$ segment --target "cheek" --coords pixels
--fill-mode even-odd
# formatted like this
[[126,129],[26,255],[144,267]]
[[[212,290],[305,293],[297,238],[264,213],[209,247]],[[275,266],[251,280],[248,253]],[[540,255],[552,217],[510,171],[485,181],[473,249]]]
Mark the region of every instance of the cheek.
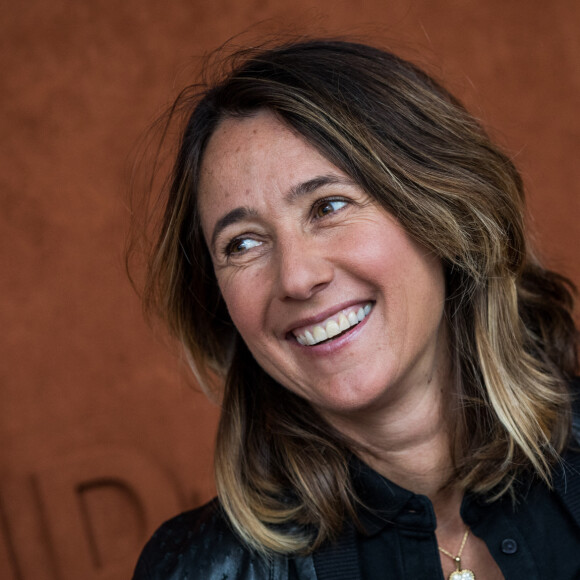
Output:
[[362,277],[374,282],[382,291],[389,315],[404,319],[405,324],[414,323],[421,325],[423,321],[439,318],[445,298],[445,286],[443,268],[440,260],[399,230],[392,230],[386,235],[376,231],[374,237],[363,239],[359,237],[357,261],[353,261],[353,267],[358,269]]
[[260,333],[261,323],[264,317],[265,299],[263,292],[263,284],[259,284],[247,271],[242,271],[226,277],[218,278],[218,283],[232,321],[247,344],[251,348],[252,337]]

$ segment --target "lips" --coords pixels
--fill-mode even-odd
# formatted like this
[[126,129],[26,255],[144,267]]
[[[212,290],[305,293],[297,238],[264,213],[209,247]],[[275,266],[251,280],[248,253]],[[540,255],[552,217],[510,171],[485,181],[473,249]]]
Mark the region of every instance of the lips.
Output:
[[336,337],[344,332],[357,325],[371,312],[373,303],[369,302],[362,305],[354,306],[344,309],[322,321],[312,325],[294,329],[292,333],[298,343],[304,346],[312,346]]

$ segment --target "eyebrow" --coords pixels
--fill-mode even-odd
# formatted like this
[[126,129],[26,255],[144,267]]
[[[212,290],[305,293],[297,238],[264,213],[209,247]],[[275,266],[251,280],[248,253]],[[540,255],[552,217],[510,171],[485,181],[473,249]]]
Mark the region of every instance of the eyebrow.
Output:
[[214,227],[211,239],[211,247],[215,252],[215,243],[220,233],[226,228],[231,225],[253,216],[258,215],[256,211],[247,207],[241,206],[230,211],[219,219]]
[[354,182],[350,179],[346,177],[329,174],[329,175],[318,176],[292,187],[289,192],[285,197],[289,203],[293,203],[298,198],[309,194],[322,187],[335,184],[348,185],[354,185]]
[[[299,198],[312,193],[322,187],[335,184],[350,185],[355,185],[351,179],[345,177],[333,175],[322,175],[298,184],[292,187],[284,197],[287,202],[292,204]],[[240,206],[227,213],[218,220],[214,227],[211,238],[211,247],[215,252],[215,243],[220,233],[229,226],[248,218],[258,216],[257,211],[246,206]]]

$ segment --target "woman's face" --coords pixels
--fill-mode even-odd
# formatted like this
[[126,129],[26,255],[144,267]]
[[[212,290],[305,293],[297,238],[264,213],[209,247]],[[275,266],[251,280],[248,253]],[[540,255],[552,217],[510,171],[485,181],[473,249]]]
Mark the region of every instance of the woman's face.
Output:
[[327,414],[341,414],[375,408],[427,387],[446,353],[443,328],[444,280],[440,261],[408,236],[395,218],[379,207],[367,193],[269,112],[261,112],[248,118],[224,120],[211,138],[203,160],[199,190],[199,203],[204,235],[210,249],[219,286],[232,319],[256,360],[274,379]]

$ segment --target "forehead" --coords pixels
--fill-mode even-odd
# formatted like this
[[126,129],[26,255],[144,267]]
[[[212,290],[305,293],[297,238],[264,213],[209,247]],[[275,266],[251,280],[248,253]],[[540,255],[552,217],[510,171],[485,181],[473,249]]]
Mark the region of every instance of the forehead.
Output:
[[250,114],[237,116],[227,116],[220,121],[209,140],[204,157],[204,163],[209,158],[221,155],[231,155],[240,151],[238,140],[242,139],[246,141],[251,139],[256,147],[265,146],[274,139],[284,138],[291,130],[276,115],[268,110],[260,110]]
[[323,156],[275,115],[268,111],[260,111],[252,115],[241,117],[226,117],[217,127],[210,139],[202,160],[200,190],[206,181],[217,178],[225,172],[235,172],[238,176],[255,177],[269,177],[268,170],[280,173],[280,164],[285,164],[294,159],[306,156],[314,161],[326,161]]
[[244,206],[257,206],[277,201],[299,183],[320,175],[344,175],[318,151],[270,112],[261,111],[251,116],[239,118],[230,117],[223,120],[210,139],[202,160],[198,192],[198,201],[204,227],[219,213],[226,211],[235,205]]

